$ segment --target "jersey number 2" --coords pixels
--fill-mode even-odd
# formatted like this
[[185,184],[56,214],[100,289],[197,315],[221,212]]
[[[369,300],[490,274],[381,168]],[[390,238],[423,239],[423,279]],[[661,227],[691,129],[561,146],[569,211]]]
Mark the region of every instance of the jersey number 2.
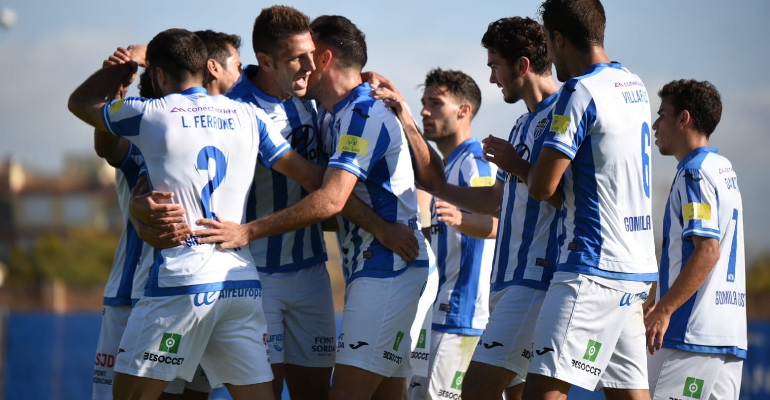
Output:
[[211,158],[215,161],[216,170],[214,175],[207,184],[201,191],[201,203],[204,214],[204,218],[218,219],[215,213],[211,211],[211,197],[215,189],[218,187],[225,176],[227,168],[227,162],[223,153],[217,148],[213,146],[205,146],[199,153],[197,157],[197,168],[200,170],[208,170]]

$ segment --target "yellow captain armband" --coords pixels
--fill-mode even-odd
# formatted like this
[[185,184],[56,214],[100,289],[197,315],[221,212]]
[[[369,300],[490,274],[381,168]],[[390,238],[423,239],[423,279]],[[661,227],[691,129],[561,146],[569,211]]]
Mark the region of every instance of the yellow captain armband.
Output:
[[364,156],[368,153],[369,141],[363,138],[357,136],[349,135],[341,135],[336,151],[343,151],[355,153],[359,155]]
[[697,220],[711,220],[711,208],[710,204],[692,202],[685,204],[682,208],[684,221]]

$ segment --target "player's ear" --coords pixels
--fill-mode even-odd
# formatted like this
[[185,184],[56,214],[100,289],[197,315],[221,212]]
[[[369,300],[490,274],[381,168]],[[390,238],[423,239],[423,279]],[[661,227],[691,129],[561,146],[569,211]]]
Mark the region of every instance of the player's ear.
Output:
[[682,129],[691,123],[691,115],[688,110],[685,109],[679,114],[677,122],[681,130]]
[[218,63],[213,59],[208,59],[207,64],[207,74],[211,76],[212,78],[216,78],[218,77],[220,72]]
[[316,69],[321,69],[319,70],[324,71],[328,68],[332,61],[334,57],[332,52],[328,49],[327,49],[322,52],[319,65],[316,65]]
[[461,103],[459,105],[458,118],[463,119],[461,118],[470,117],[472,114],[472,106],[468,103]]
[[528,71],[529,73],[530,64],[530,60],[526,57],[522,56],[517,60],[517,64],[519,69],[518,73],[519,77],[524,76]]
[[267,70],[272,68],[272,58],[266,53],[262,52],[258,52],[256,55],[257,57],[257,61],[260,68],[265,69]]

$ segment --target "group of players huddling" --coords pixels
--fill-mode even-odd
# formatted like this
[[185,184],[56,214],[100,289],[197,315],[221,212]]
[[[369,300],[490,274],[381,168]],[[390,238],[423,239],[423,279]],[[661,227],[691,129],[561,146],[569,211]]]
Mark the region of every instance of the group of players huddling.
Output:
[[[492,21],[480,42],[487,51],[491,82],[501,88],[505,103],[524,101],[528,112],[517,119],[507,140],[490,136],[479,143],[470,130],[481,103],[481,92],[471,77],[459,71],[434,69],[425,76],[421,133],[395,84],[377,73],[362,72],[368,58],[364,34],[346,17],[324,15],[311,20],[293,7],[275,6],[263,9],[255,21],[251,42],[259,65],[240,66],[240,37],[211,31],[165,30],[146,44],[120,48],[69,97],[70,112],[94,127],[96,153],[116,167],[117,187],[126,225],[105,292],[103,320],[95,363],[93,399],[206,399],[212,388],[225,385],[235,400],[279,398],[285,381],[292,399],[565,399],[571,386],[603,390],[607,399],[738,399],[746,348],[745,285],[741,196],[731,163],[707,145],[721,117],[721,99],[715,87],[706,81],[673,80],[657,92],[662,101],[653,125],[647,91],[640,78],[604,54],[605,13],[600,0],[546,0],[539,9],[542,24],[524,16]],[[660,269],[656,261],[651,216],[651,157],[653,132],[658,151],[679,161],[664,214]],[[341,330],[337,336],[323,231],[336,231],[346,287]],[[432,194],[430,228],[420,229],[417,188]],[[140,97],[124,97],[141,65]],[[563,87],[552,78],[552,64]],[[442,158],[425,140],[433,141]]]

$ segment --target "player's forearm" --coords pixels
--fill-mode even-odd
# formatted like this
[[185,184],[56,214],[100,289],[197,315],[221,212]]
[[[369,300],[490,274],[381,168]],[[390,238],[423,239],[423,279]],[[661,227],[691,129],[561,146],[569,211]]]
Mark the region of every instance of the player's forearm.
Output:
[[498,219],[488,215],[474,214],[464,214],[462,218],[461,224],[455,227],[459,231],[465,235],[480,239],[492,239],[496,238]]
[[433,194],[437,193],[443,188],[446,183],[446,177],[442,161],[440,157],[436,152],[424,139],[408,111],[402,111],[399,116],[405,131],[407,140],[414,156],[413,161],[413,167],[416,181],[420,184],[425,191]]
[[248,240],[251,241],[258,239],[277,235],[297,230],[305,227],[309,225],[321,222],[341,212],[345,203],[328,196],[325,190],[318,190],[313,192],[293,205],[255,220],[246,225],[247,229]]
[[462,187],[447,183],[436,196],[445,200],[462,209],[470,211],[474,213],[497,217],[500,211],[501,196],[496,193],[494,186],[482,187]]
[[84,81],[71,95],[68,102],[68,108],[73,114],[85,122],[101,130],[106,130],[100,117],[101,113],[99,111],[105,103],[105,99],[120,91],[122,82],[125,80],[127,73],[127,68],[136,68],[126,64],[104,67],[97,71]]
[[710,244],[697,245],[687,262],[682,269],[679,275],[666,293],[660,300],[655,307],[670,316],[674,312],[692,297],[708,278],[719,258],[719,251],[717,239],[710,239],[714,242],[706,242]]
[[380,227],[388,223],[370,207],[354,194],[349,197],[349,199],[342,210],[341,215],[360,227],[371,233],[381,241],[380,232]]
[[119,138],[109,133],[94,129],[94,148],[97,156],[106,160],[112,166],[117,167],[121,165],[129,149],[128,143],[125,139]]

